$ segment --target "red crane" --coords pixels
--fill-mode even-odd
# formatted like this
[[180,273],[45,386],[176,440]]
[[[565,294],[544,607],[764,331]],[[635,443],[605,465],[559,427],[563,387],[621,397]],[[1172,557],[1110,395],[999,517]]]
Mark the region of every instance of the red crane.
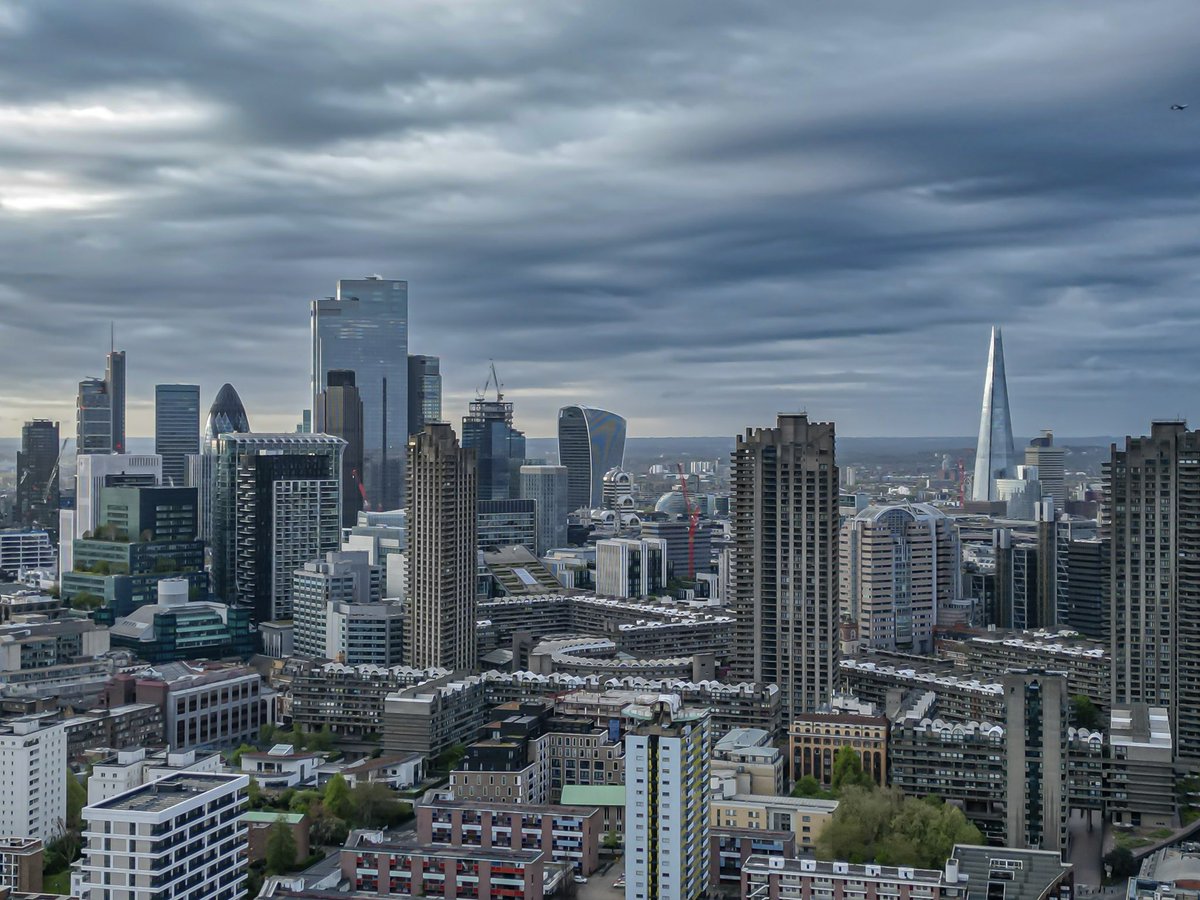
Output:
[[694,540],[700,517],[700,512],[698,506],[693,507],[690,501],[687,486],[687,477],[682,463],[677,464],[681,484],[681,488],[687,511],[689,527],[688,532],[688,580],[694,580],[695,573]]
[[357,468],[352,468],[351,473],[352,477],[356,484],[363,501],[363,509],[369,511],[371,508],[366,491],[358,472]]
[[958,500],[960,508],[965,508],[966,467],[964,458],[959,458],[957,462],[958,476]]

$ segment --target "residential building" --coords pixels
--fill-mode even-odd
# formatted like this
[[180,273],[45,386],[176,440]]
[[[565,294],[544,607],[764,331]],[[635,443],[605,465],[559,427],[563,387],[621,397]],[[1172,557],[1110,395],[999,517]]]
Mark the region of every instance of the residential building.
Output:
[[342,874],[353,890],[379,894],[453,898],[469,896],[483,900],[542,900],[546,854],[543,850],[425,845],[380,832],[354,831],[342,851]]
[[326,554],[323,560],[310,561],[293,573],[293,598],[294,650],[299,655],[349,662],[343,656],[344,650],[337,627],[331,628],[330,613],[333,605],[339,603],[366,605],[381,603],[381,567],[369,564],[369,554],[364,551],[339,551]]
[[[1108,755],[1104,762],[1101,784],[1105,799],[1104,808],[1111,822],[1120,827],[1147,828],[1175,828],[1177,786],[1173,762],[1173,744],[1168,713],[1165,708],[1134,704],[1113,708],[1107,732]],[[1076,769],[1076,759],[1073,755],[1069,762],[1072,770]]]
[[364,468],[364,448],[363,403],[355,382],[355,372],[346,370],[332,370],[325,374],[326,387],[319,392],[315,400],[314,415],[316,432],[333,435],[346,441],[341,464],[341,490],[342,526],[349,528],[357,523],[358,514],[368,502],[362,479]]
[[1102,537],[1108,539],[1114,706],[1133,703],[1165,707],[1175,728],[1174,747],[1180,764],[1200,770],[1200,650],[1200,578],[1200,511],[1194,499],[1200,495],[1200,430],[1189,431],[1184,421],[1154,421],[1149,437],[1127,437],[1122,451],[1113,444],[1105,472]]
[[1015,477],[1017,460],[1013,439],[1004,362],[1002,336],[1000,326],[993,326],[991,335],[985,380],[972,490],[972,499],[981,503],[999,500],[996,485],[996,479]]
[[21,446],[17,453],[16,478],[13,518],[21,525],[57,529],[60,500],[59,469],[60,447],[58,423],[42,419],[35,419],[24,423],[21,435]]
[[292,574],[304,564],[340,547],[341,530],[340,489],[341,458],[346,443],[341,438],[320,434],[279,433],[275,434],[223,433],[217,440],[216,476],[213,491],[213,538],[212,571],[215,594],[227,602],[253,606],[255,622],[292,618]]
[[322,753],[298,751],[292,744],[276,744],[266,751],[256,751],[246,752],[241,755],[241,771],[248,774],[265,788],[280,790],[307,785],[316,785],[318,769],[324,758]]
[[664,540],[653,538],[634,539],[624,538],[615,538],[596,542],[596,582],[598,595],[628,599],[644,599],[664,593],[667,581],[667,545]]
[[[88,900],[116,900],[122,896],[159,900],[187,897],[196,900],[233,900],[242,896],[245,889],[247,828],[242,819],[250,779],[245,775],[181,772],[85,807],[83,814],[86,824],[80,895]],[[147,864],[147,860],[158,860],[157,866]]]
[[404,599],[408,596],[407,579],[407,510],[402,509],[389,511],[360,511],[357,524],[344,533],[342,550],[364,550],[368,552],[370,564],[381,566],[383,573],[383,597]]
[[820,860],[808,858],[789,859],[771,855],[756,855],[747,860],[741,871],[741,896],[748,898],[770,898],[774,900],[804,900],[818,896],[834,900],[853,900],[864,896],[893,898],[897,900],[940,900],[944,898],[965,896],[965,886],[957,892],[948,891],[945,886],[954,868],[948,861],[947,871]]
[[939,607],[951,605],[961,597],[961,549],[955,524],[941,510],[926,503],[871,507],[846,520],[840,532],[840,596],[843,614],[857,623],[860,646],[876,649],[931,654]]
[[474,669],[476,661],[477,497],[477,470],[473,451],[461,449],[449,424],[429,424],[423,433],[410,438],[408,473],[408,528],[410,603],[405,644],[409,664],[423,668]]
[[970,900],[991,900],[1001,897],[1011,900],[1049,900],[1056,897],[1062,900],[1070,900],[1075,894],[1074,867],[1057,852],[1023,848],[965,845],[954,846],[953,855],[946,868],[948,885],[945,894]]
[[580,406],[567,406],[559,410],[558,429],[559,461],[568,471],[567,507],[569,511],[597,508],[603,505],[603,475],[611,469],[622,467],[626,434],[626,419],[606,410]]
[[834,800],[753,794],[743,788],[749,788],[749,779],[733,773],[721,773],[719,777],[714,777],[711,784],[710,821],[713,828],[762,830],[768,832],[783,832],[791,834],[796,846],[801,852],[810,853],[815,850],[816,842],[824,828],[828,825],[837,809],[838,801]]
[[1024,464],[1037,470],[1037,479],[1041,486],[1041,495],[1053,498],[1055,510],[1065,510],[1068,498],[1065,476],[1065,448],[1054,445],[1053,432],[1049,430],[1043,430],[1042,435],[1031,440],[1024,452]]
[[310,838],[311,821],[306,813],[284,813],[273,810],[252,810],[243,814],[241,821],[245,824],[247,831],[247,858],[250,864],[266,860],[272,829],[281,822],[291,834],[296,847],[296,859],[300,861],[307,860],[311,851]]
[[156,384],[155,389],[155,453],[161,457],[163,480],[169,486],[185,486],[187,482],[187,457],[200,454],[200,387],[194,384]]
[[[474,451],[478,470],[478,494],[480,502],[506,500],[518,494],[520,484],[513,484],[526,457],[525,434],[513,427],[513,403],[504,400],[500,384],[496,381],[496,400],[485,399],[481,392],[470,404],[468,414],[462,419],[462,447]],[[494,377],[494,365],[489,380]]]
[[745,774],[749,779],[749,793],[778,796],[786,793],[786,776],[783,753],[772,744],[772,735],[762,729],[734,729],[715,742],[711,755],[710,767],[713,774]]
[[356,386],[363,405],[364,489],[378,509],[396,509],[403,505],[405,446],[408,439],[408,282],[374,276],[363,279],[339,279],[335,296],[314,300],[311,305],[312,347],[312,391],[314,409],[317,395],[328,386],[326,376],[331,369],[355,371]]
[[785,716],[816,710],[831,696],[837,676],[838,636],[839,499],[834,423],[811,423],[804,414],[781,414],[775,428],[750,429],[738,438],[733,458],[733,530],[735,543],[732,608],[735,618],[733,673],[738,680],[779,684]]
[[254,651],[255,641],[249,607],[227,605],[222,603],[190,600],[190,583],[185,578],[164,578],[158,582],[158,603],[139,606],[127,615],[116,617],[108,632],[112,647],[130,649],[141,659],[152,664],[181,660],[218,659],[233,657],[248,658]]
[[1194,845],[1170,846],[1159,849],[1142,859],[1138,875],[1128,882],[1125,895],[1130,900],[1196,900],[1200,895],[1200,856]]
[[879,786],[888,785],[888,741],[889,723],[885,716],[844,712],[815,712],[800,715],[793,719],[789,728],[789,754],[793,782],[809,775],[824,787],[831,786],[835,759],[843,747],[850,747],[859,757],[863,771]]
[[0,791],[4,799],[0,802],[0,834],[20,838],[30,838],[50,842],[59,836],[65,827],[67,808],[66,798],[67,778],[72,776],[68,769],[68,741],[66,729],[62,722],[49,717],[29,716],[0,723]]
[[294,676],[291,689],[293,722],[308,730],[317,730],[326,725],[341,738],[360,740],[383,733],[384,701],[390,694],[431,681],[435,676],[449,674],[440,670],[421,670],[395,665],[390,667],[362,664],[353,665],[331,662],[304,668]]
[[395,790],[410,790],[417,787],[425,780],[426,762],[422,755],[413,753],[364,758],[341,768],[340,772],[351,789],[361,783],[377,783],[386,785]]
[[658,897],[691,900],[705,896],[709,886],[710,852],[709,823],[709,720],[707,710],[684,707],[679,695],[657,695],[628,707],[623,713],[635,723],[626,737],[626,883],[625,900],[651,900]]
[[1065,677],[1040,671],[1015,671],[1001,677],[1006,705],[1006,737],[1009,774],[1007,781],[1007,845],[1066,853],[1068,812],[1067,779],[1067,734],[1070,708]]
[[43,890],[43,874],[44,842],[39,839],[20,837],[0,837],[0,888],[7,888],[14,897],[20,894],[41,894]]
[[520,480],[520,498],[536,502],[536,536],[534,552],[540,556],[557,547],[563,546],[567,541],[568,493],[568,471],[564,465],[522,465],[519,470]]
[[409,436],[423,432],[426,424],[442,421],[442,381],[440,373],[440,357],[409,354],[408,359],[408,432]]
[[755,828],[726,828],[714,826],[710,832],[710,883],[731,894],[740,895],[741,871],[752,857],[775,857],[792,859],[797,856],[795,837],[792,832],[772,831]]
[[514,547],[523,547],[532,552],[537,544],[537,524],[536,501],[529,499],[480,499],[477,506],[477,533],[478,549],[486,551]]
[[93,760],[87,784],[88,804],[93,805],[146,784],[179,772],[221,773],[225,770],[223,756],[219,753],[199,753],[194,750],[175,752],[166,749],[150,752],[139,746],[119,750],[103,758]]

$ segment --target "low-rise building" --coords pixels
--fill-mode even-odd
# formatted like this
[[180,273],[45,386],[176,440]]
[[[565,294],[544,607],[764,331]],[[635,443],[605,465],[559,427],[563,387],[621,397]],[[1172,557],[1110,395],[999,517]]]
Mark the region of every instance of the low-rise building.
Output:
[[762,729],[734,729],[718,740],[713,747],[710,766],[713,774],[720,774],[725,772],[744,773],[750,776],[750,793],[762,795],[781,795],[786,793],[783,753],[771,743],[772,735]]
[[882,716],[837,712],[815,712],[799,716],[791,724],[789,731],[789,753],[794,781],[810,775],[820,784],[828,786],[831,782],[835,760],[842,747],[850,747],[859,755],[863,770],[878,785],[886,785],[888,777],[888,719]]
[[425,779],[425,758],[419,754],[410,753],[383,756],[359,760],[342,768],[340,772],[351,789],[359,783],[376,782],[397,790],[404,790],[416,787]]
[[1127,885],[1126,900],[1197,900],[1200,896],[1200,853],[1196,853],[1195,844],[1187,847],[1168,847],[1160,849],[1143,859],[1137,876],[1130,879]]
[[741,869],[741,896],[755,900],[809,900],[818,896],[830,900],[859,900],[864,897],[885,898],[892,900],[938,900],[963,894],[946,890],[949,871],[820,860],[807,858],[793,859],[764,855],[750,858]]
[[298,752],[291,744],[276,744],[267,751],[242,753],[240,763],[242,771],[252,777],[264,788],[283,789],[316,783],[317,770],[323,759],[323,755],[315,752]]
[[189,659],[220,659],[234,657],[247,658],[255,651],[250,607],[189,600],[190,583],[181,577],[158,581],[158,602],[139,606],[126,616],[117,617],[108,632],[112,646],[133,651],[139,658],[154,664]]
[[593,807],[599,809],[602,815],[602,826],[605,836],[614,835],[622,841],[625,832],[624,817],[626,801],[625,785],[591,785],[564,785],[561,795],[561,802],[564,806],[583,807]]
[[293,722],[313,731],[326,726],[339,737],[360,740],[372,735],[378,736],[383,733],[385,697],[451,674],[446,670],[415,669],[403,666],[386,667],[368,664],[347,665],[336,661],[321,664],[307,665],[296,674],[291,686],[292,714]]
[[711,827],[716,828],[786,832],[793,834],[798,852],[812,852],[821,832],[830,821],[838,806],[837,800],[756,795],[739,790],[747,785],[745,781],[739,785],[737,776],[714,775],[711,781],[710,816]]
[[797,857],[795,834],[790,831],[713,827],[710,831],[710,885],[723,887],[730,892],[740,891],[742,870],[751,857],[775,857],[788,859]]
[[6,888],[14,892],[39,894],[43,889],[43,868],[44,846],[42,839],[19,837],[0,837],[0,888]]
[[307,859],[310,853],[310,829],[311,823],[308,816],[302,813],[286,813],[270,810],[253,810],[242,814],[242,820],[247,830],[247,858],[252,864],[266,859],[271,830],[278,823],[282,823],[291,834],[296,846],[296,859],[300,861]]

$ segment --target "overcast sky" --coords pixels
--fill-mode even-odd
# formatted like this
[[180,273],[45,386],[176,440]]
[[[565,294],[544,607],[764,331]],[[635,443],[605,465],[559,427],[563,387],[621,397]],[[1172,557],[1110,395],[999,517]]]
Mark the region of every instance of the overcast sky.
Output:
[[102,371],[111,320],[129,357],[131,434],[151,434],[154,381],[199,381],[206,407],[223,380],[236,384],[257,430],[293,428],[308,389],[308,300],[332,293],[337,278],[374,274],[410,280],[411,351],[442,356],[447,418],[457,422],[493,357],[528,434],[552,435],[557,407],[577,401],[625,413],[633,435],[727,435],[800,407],[851,435],[972,434],[976,429],[990,323],[1003,324],[1016,432],[1047,426],[1069,435],[1144,431],[1152,415],[1200,416],[1197,246],[1200,241],[1200,3],[1190,0],[803,2],[380,0],[0,1],[0,434],[16,434],[26,417],[53,416],[73,435],[75,382]]

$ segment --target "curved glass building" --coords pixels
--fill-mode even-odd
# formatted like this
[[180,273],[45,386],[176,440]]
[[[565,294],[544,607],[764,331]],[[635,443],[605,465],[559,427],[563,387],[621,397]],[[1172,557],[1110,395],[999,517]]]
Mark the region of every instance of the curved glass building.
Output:
[[568,509],[572,511],[582,508],[597,508],[603,504],[603,477],[610,469],[622,467],[626,432],[626,419],[607,410],[578,406],[568,406],[560,409],[558,423],[559,462],[568,469]]
[[229,383],[225,383],[218,392],[210,408],[206,422],[205,435],[205,443],[213,441],[222,433],[249,433],[250,429],[245,409],[235,388]]

